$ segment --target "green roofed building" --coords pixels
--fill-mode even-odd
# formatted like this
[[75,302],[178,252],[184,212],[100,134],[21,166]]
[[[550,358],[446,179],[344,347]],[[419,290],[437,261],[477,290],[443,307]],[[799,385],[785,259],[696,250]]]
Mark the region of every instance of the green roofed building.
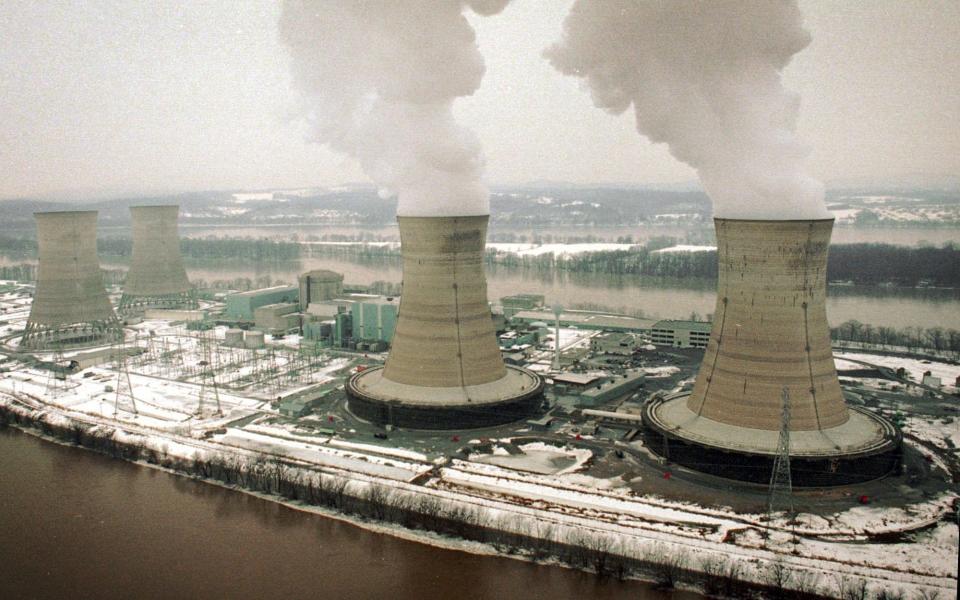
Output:
[[268,305],[282,303],[298,303],[299,291],[299,286],[275,286],[273,287],[231,294],[225,298],[226,304],[224,314],[227,318],[250,321],[254,321],[254,312],[257,308]]

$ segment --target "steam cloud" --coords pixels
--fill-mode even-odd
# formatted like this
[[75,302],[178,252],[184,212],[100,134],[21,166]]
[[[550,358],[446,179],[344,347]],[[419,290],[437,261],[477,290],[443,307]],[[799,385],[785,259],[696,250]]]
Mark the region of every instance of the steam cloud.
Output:
[[358,159],[363,169],[381,189],[381,195],[398,194],[399,216],[463,216],[489,214],[489,192],[480,181],[484,164],[480,145],[472,132],[455,123],[451,106],[456,97],[472,95],[480,85],[485,69],[472,28],[462,13],[466,6],[482,16],[499,13],[510,0],[316,0],[286,0],[280,20],[280,38],[291,50],[294,82],[304,97],[304,114],[312,124],[314,139]]
[[831,218],[823,203],[823,186],[804,173],[803,162],[808,152],[794,134],[799,98],[782,87],[780,72],[811,41],[796,3],[791,1],[693,0],[578,0],[565,20],[563,39],[544,53],[553,66],[563,73],[585,78],[596,106],[618,115],[633,106],[639,131],[655,142],[666,142],[674,157],[695,167],[719,217],[753,219],[802,219]]

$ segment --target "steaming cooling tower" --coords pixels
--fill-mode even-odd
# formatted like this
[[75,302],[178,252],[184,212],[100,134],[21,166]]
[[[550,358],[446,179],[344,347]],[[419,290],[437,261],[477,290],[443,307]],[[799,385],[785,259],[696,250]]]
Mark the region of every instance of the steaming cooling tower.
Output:
[[716,219],[719,270],[717,299],[710,340],[692,392],[650,403],[644,413],[651,445],[676,462],[714,474],[767,483],[783,422],[783,389],[789,396],[790,452],[794,485],[825,485],[876,478],[889,472],[898,462],[899,435],[889,423],[866,411],[847,407],[835,370],[825,306],[827,256],[833,220],[767,221]]
[[35,213],[39,248],[37,283],[30,314],[20,348],[35,350],[48,350],[114,342],[123,335],[121,326],[108,299],[98,261],[96,239],[97,211],[70,211]]
[[119,307],[122,312],[142,311],[147,308],[196,308],[196,302],[192,287],[187,278],[181,255],[177,224],[179,207],[175,205],[131,207],[133,239],[133,250],[131,264],[124,283],[124,291]]
[[399,217],[403,265],[403,290],[392,348],[384,367],[369,369],[352,377],[347,384],[351,410],[359,416],[378,423],[425,429],[458,429],[500,424],[523,418],[535,411],[541,400],[543,383],[539,376],[522,369],[504,365],[496,339],[487,298],[483,261],[488,216],[462,217]]

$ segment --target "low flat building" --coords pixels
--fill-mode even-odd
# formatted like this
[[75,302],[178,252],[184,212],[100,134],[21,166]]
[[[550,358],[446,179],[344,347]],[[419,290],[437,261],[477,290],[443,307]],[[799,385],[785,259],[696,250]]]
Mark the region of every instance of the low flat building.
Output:
[[591,349],[595,352],[606,354],[631,355],[638,346],[641,343],[635,334],[624,332],[613,332],[595,336],[590,340]]
[[637,390],[645,384],[645,374],[641,372],[632,372],[621,376],[611,377],[597,386],[590,387],[581,392],[579,396],[579,406],[594,407],[606,403]]
[[[652,319],[641,318],[604,312],[573,310],[562,311],[560,318],[560,327],[573,327],[581,329],[632,332],[648,332],[656,321]],[[510,321],[525,323],[543,322],[548,323],[551,327],[556,323],[556,318],[552,311],[544,310],[523,310],[514,314]]]
[[710,338],[712,323],[707,321],[671,320],[662,320],[655,323],[651,329],[650,334],[653,344],[681,348],[706,348]]

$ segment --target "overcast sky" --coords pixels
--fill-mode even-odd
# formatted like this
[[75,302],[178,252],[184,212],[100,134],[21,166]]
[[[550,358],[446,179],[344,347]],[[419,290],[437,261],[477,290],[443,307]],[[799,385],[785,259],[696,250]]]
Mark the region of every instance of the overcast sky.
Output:
[[[304,140],[305,126],[293,120],[288,54],[277,38],[278,4],[273,2],[66,2],[8,0],[0,3],[0,198],[42,196],[75,190],[79,195],[327,185],[366,179],[354,162]],[[802,96],[798,133],[811,147],[809,171],[823,180],[890,180],[919,174],[960,176],[960,3],[955,0],[889,1],[801,2],[813,41],[786,69],[785,84]],[[478,133],[487,158],[487,182],[512,183],[543,179],[582,182],[673,183],[695,179],[693,170],[672,158],[663,146],[649,144],[636,132],[631,112],[616,118],[594,108],[577,79],[562,76],[541,57],[541,50],[558,39],[569,0],[515,0],[502,14],[487,18],[471,16],[488,69],[480,91],[454,105],[458,119]]]

